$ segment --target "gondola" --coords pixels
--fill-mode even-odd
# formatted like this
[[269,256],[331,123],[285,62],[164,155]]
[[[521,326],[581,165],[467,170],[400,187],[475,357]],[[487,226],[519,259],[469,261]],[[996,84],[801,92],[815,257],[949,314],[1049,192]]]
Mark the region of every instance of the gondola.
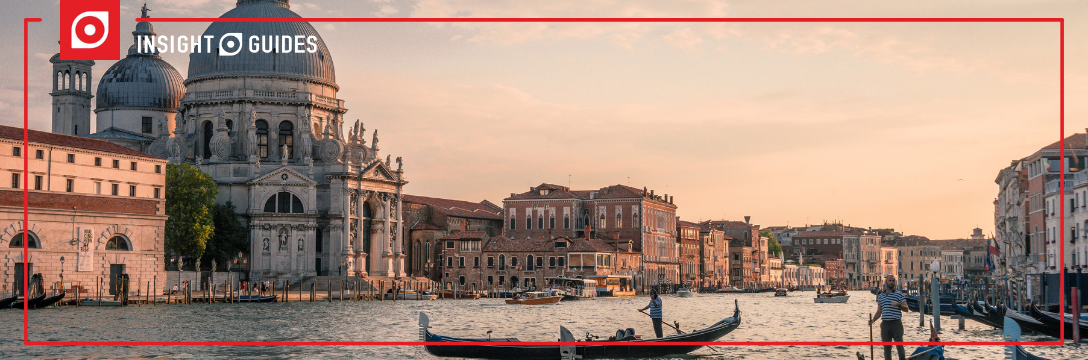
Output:
[[1058,327],[1051,327],[1030,316],[1018,312],[1010,309],[1006,309],[1005,316],[1015,321],[1021,329],[1027,330],[1044,335],[1051,336],[1057,338],[1059,329]]
[[[1014,345],[1012,346],[1006,346],[1005,351],[1006,359],[1011,360],[1048,360],[1031,354],[1021,345]],[[1011,318],[1005,316],[1004,321],[1003,339],[1007,342],[1017,342],[1021,341],[1020,334],[1021,334],[1021,330],[1017,322]]]
[[[1067,339],[1072,339],[1074,325],[1072,315],[1066,314],[1064,321],[1059,320],[1059,314],[1039,310],[1034,303],[1030,306],[1030,315],[1049,327],[1054,329],[1055,334],[1051,336],[1057,337],[1057,331],[1060,325],[1065,327],[1064,332]],[[1080,334],[1088,334],[1088,320],[1084,320],[1080,319],[1077,324],[1080,328]]]
[[[45,299],[46,295],[47,294],[43,293],[35,297],[29,299],[28,303],[30,308],[34,308],[37,303]],[[19,309],[23,308],[23,300],[19,299],[10,304],[9,307]]]
[[14,295],[12,296],[4,299],[0,299],[0,309],[3,309],[8,307],[18,299],[18,295]]
[[44,299],[40,301],[35,304],[31,305],[31,308],[44,308],[52,305],[57,302],[61,300],[65,297],[65,293],[61,292],[60,294],[50,297]]
[[953,306],[953,311],[957,314],[964,317],[978,322],[983,324],[992,326],[996,328],[1000,328],[1001,326],[995,323],[985,314],[979,313],[974,310],[970,308],[970,304],[960,305],[958,304]]
[[[640,358],[672,356],[689,353],[702,347],[702,345],[658,345],[654,346],[636,345],[593,345],[594,338],[587,334],[587,338],[576,345],[522,345],[512,344],[490,345],[425,345],[426,351],[434,356],[445,357],[493,359],[517,359],[521,360],[540,359],[553,360],[557,358],[567,359]],[[681,334],[670,335],[663,338],[640,339],[635,336],[633,329],[620,330],[608,342],[627,342],[641,344],[651,344],[679,342],[704,342],[715,341],[737,328],[741,322],[741,313],[738,306],[733,315],[703,329]],[[419,323],[420,341],[453,343],[464,342],[499,342],[516,343],[521,341],[516,338],[487,338],[481,339],[457,338],[433,334],[429,330],[429,319],[426,314],[421,312]],[[576,342],[573,336],[565,327],[560,326],[561,342]]]
[[260,303],[275,302],[277,298],[275,295],[270,296],[250,295],[243,295],[236,298],[236,302],[243,303]]

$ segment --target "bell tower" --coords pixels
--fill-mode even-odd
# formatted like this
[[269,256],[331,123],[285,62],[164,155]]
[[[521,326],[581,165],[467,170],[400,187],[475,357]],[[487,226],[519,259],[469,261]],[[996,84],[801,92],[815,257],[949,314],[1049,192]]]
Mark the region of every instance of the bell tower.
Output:
[[81,136],[86,136],[91,133],[90,124],[91,100],[93,96],[91,90],[91,71],[95,61],[87,60],[60,60],[58,53],[51,58],[53,76],[52,89],[52,132],[58,134]]

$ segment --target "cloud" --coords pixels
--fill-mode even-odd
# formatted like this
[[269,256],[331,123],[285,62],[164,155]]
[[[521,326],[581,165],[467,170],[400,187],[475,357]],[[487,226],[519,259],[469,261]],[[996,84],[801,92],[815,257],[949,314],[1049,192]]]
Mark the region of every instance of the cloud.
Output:
[[705,41],[695,34],[691,28],[682,28],[662,37],[667,42],[679,48],[686,49],[692,49]]
[[399,12],[399,10],[391,6],[387,5],[383,5],[378,12],[379,17],[380,16],[386,16],[395,14]]

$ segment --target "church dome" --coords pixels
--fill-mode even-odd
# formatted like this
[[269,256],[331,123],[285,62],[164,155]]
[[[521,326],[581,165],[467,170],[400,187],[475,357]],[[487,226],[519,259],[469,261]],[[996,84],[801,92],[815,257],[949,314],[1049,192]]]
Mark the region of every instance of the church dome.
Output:
[[[331,55],[317,31],[308,22],[215,22],[208,26],[202,36],[212,36],[212,52],[191,53],[189,65],[187,82],[219,76],[252,75],[268,75],[282,77],[295,77],[335,86],[335,74]],[[249,52],[250,36],[286,36],[316,36],[317,51],[313,53],[305,52],[301,53]],[[289,0],[239,0],[235,8],[223,14],[220,18],[301,18],[289,9]],[[223,35],[229,33],[242,33],[243,47],[234,56],[221,56],[216,53],[215,49]]]
[[97,87],[95,112],[117,109],[132,108],[152,109],[168,111],[173,111],[180,105],[180,101],[186,90],[183,83],[183,79],[176,69],[157,55],[145,54],[139,54],[130,50],[130,54],[114,64],[103,74]]

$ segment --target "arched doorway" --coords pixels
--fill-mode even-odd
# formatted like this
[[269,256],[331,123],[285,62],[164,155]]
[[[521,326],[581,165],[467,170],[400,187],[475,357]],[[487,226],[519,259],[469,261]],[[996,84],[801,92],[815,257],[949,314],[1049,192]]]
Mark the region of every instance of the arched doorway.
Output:
[[212,122],[208,121],[204,123],[203,130],[203,140],[202,157],[205,159],[210,159],[211,155],[210,143],[213,136],[213,127]]
[[[362,223],[362,250],[368,254],[368,258],[373,252],[371,248],[371,223],[373,212],[371,205],[367,202],[363,202],[363,212],[361,221]],[[365,266],[366,273],[369,273],[373,271],[372,266],[372,261],[367,260]]]

